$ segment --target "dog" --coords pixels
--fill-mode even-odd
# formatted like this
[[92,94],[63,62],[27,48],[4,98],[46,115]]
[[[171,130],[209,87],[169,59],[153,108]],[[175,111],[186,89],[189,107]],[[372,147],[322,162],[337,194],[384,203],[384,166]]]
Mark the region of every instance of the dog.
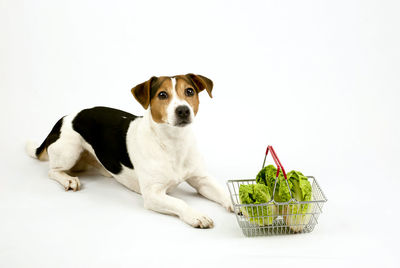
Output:
[[197,228],[212,228],[214,224],[212,219],[190,207],[183,201],[167,194],[172,190],[185,181],[205,197],[220,204],[230,212],[234,212],[230,197],[206,170],[204,161],[197,149],[194,135],[190,127],[199,109],[199,93],[205,90],[212,99],[213,82],[205,76],[190,73],[185,75],[153,77],[131,89],[133,95],[146,111],[144,116],[136,116],[120,110],[106,107],[96,107],[80,111],[63,117],[56,123],[47,137],[39,147],[30,141],[26,145],[26,152],[32,157],[41,160],[49,160],[49,177],[59,182],[66,189],[76,191],[80,189],[80,182],[75,173],[93,168],[105,176],[112,177],[131,190],[142,195],[145,208],[158,212],[177,216],[186,223]]

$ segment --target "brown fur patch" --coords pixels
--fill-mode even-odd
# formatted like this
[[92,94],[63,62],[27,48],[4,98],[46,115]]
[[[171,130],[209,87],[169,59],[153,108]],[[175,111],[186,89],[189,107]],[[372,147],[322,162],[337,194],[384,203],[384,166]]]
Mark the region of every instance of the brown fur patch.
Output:
[[[176,80],[176,91],[179,98],[188,102],[188,103],[192,108],[194,112],[194,115],[196,115],[198,111],[199,103],[199,99],[197,91],[195,87],[191,81],[184,76],[182,75],[177,75],[179,76],[175,76]],[[187,96],[184,91],[188,88],[193,88],[194,92],[194,96]]]
[[150,99],[151,97],[150,95],[151,91],[151,87],[154,81],[158,78],[154,76],[149,79],[149,80],[138,85],[131,89],[131,91],[136,100],[142,105],[144,109],[147,109],[150,103]]
[[36,157],[41,161],[45,161],[49,160],[48,154],[47,152],[47,148],[46,148]]
[[[159,78],[164,80],[159,84],[158,88],[154,88],[154,95],[150,102],[151,112],[153,120],[158,123],[166,123],[167,121],[167,109],[172,97],[172,83],[171,79],[164,79],[166,77],[161,77]],[[157,95],[162,91],[163,91],[167,92],[168,96],[168,98],[164,100],[160,100]]]
[[211,98],[212,98],[212,94],[213,84],[212,80],[211,80],[204,76],[190,73],[184,76],[189,79],[192,82],[195,87],[197,91],[197,93],[199,93],[205,89]]

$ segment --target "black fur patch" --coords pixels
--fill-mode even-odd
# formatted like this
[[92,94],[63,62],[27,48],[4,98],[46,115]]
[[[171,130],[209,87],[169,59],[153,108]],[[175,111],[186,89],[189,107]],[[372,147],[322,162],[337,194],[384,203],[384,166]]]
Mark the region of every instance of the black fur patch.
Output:
[[107,170],[114,174],[118,174],[122,169],[122,164],[127,167],[133,169],[134,167],[130,159],[127,149],[126,136],[128,128],[131,122],[137,118],[137,116],[131,114],[120,110],[106,107],[96,107],[83,110],[77,114],[72,123],[73,129],[79,133],[93,148],[98,159]]
[[37,157],[54,142],[59,139],[63,122],[64,117],[60,118],[62,119],[59,119],[52,129],[51,131],[41,145],[37,148],[35,153]]

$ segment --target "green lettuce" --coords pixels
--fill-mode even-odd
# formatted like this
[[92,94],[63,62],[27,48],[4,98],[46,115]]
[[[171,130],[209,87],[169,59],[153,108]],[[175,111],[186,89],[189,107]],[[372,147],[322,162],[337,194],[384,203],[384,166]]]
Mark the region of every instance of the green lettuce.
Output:
[[[280,171],[277,180],[276,177],[277,169],[272,164],[265,167],[257,174],[256,179],[257,184],[261,184],[267,186],[270,197],[274,196],[274,200],[279,203],[287,202],[291,199],[291,195],[296,200],[300,202],[305,201],[312,201],[312,187],[307,177],[300,172],[294,170],[287,173],[287,181],[289,185],[289,189],[282,172]],[[305,225],[310,221],[313,204],[298,204],[294,202],[288,205],[278,205],[279,214],[283,216],[286,223],[294,232],[298,232],[302,231]],[[276,185],[275,194],[273,195],[275,180],[276,180]]]
[[[241,184],[239,190],[239,196],[241,204],[260,204],[267,203],[271,200],[271,196],[268,187],[263,184],[251,184],[247,185]],[[275,204],[269,204],[264,206],[260,206],[242,207],[241,212],[248,218],[250,222],[257,224],[260,226],[271,225],[277,215],[277,210]]]
[[[249,218],[250,222],[263,226],[272,224],[277,215],[282,215],[287,226],[294,232],[301,232],[305,226],[309,223],[313,207],[313,203],[307,204],[302,204],[292,201],[288,204],[282,205],[278,203],[285,203],[291,201],[291,195],[297,202],[312,201],[312,187],[307,177],[298,171],[290,171],[287,175],[287,182],[281,171],[276,179],[277,170],[274,165],[269,165],[260,170],[256,177],[257,184],[247,185],[241,185],[239,189],[239,196],[241,204],[257,204],[268,203],[273,198],[277,205],[271,203],[266,206],[248,207],[243,207],[242,211],[245,216]],[[273,194],[275,185],[276,180],[275,194]]]
[[[263,184],[267,186],[270,194],[272,197],[276,178],[277,169],[273,165],[269,165],[265,167],[257,174],[256,179],[257,184]],[[290,191],[288,187],[282,172],[280,171],[276,184],[274,199],[277,202],[288,202],[290,199]],[[284,206],[280,205],[279,208],[279,213],[282,214],[284,210]],[[288,181],[290,189],[293,186],[291,181]]]
[[[310,221],[312,209],[312,204],[294,204],[289,205],[285,206],[284,215],[284,219],[287,225],[290,226],[290,229],[295,232],[299,232],[303,230],[304,226]],[[287,174],[288,181],[291,182],[291,191],[293,198],[300,202],[303,201],[312,201],[312,187],[307,177],[302,174],[301,172],[293,170]]]

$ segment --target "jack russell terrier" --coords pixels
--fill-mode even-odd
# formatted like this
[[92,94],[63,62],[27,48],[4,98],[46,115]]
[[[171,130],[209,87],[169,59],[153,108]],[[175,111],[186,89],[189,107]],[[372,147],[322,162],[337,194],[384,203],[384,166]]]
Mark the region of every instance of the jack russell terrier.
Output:
[[220,204],[230,212],[234,212],[229,195],[207,172],[202,158],[197,149],[194,136],[190,126],[198,112],[199,104],[198,94],[205,89],[210,97],[212,97],[213,82],[204,76],[191,74],[168,77],[152,77],[147,81],[136,86],[131,91],[136,100],[146,109],[145,116],[136,116],[120,110],[104,107],[95,107],[65,116],[56,123],[48,136],[38,148],[33,142],[27,142],[26,149],[29,155],[40,160],[50,160],[49,176],[64,186],[65,190],[71,189],[75,191],[80,189],[80,180],[70,172],[84,171],[91,166],[100,171],[102,175],[113,177],[120,183],[143,196],[145,208],[165,214],[176,215],[184,222],[194,227],[213,228],[213,222],[210,218],[190,207],[183,201],[167,194],[184,181],[196,189],[199,194]]

